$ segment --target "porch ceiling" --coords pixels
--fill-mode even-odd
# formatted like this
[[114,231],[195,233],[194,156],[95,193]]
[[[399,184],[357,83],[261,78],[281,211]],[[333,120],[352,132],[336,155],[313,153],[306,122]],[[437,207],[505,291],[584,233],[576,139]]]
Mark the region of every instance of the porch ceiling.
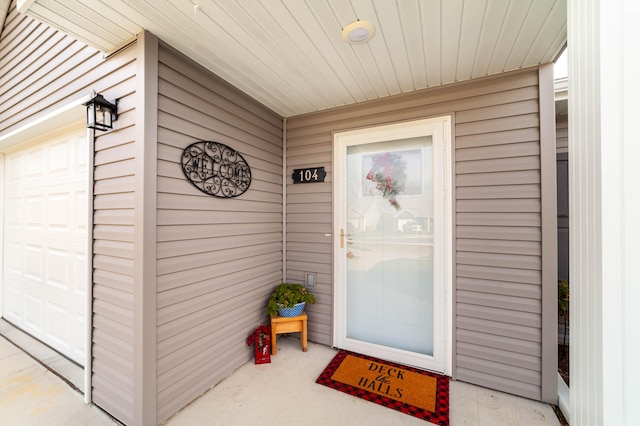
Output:
[[[148,31],[283,116],[290,116],[484,76],[554,61],[566,44],[567,36],[566,0],[291,0],[112,0],[108,1],[18,0],[18,10],[41,20],[106,53],[113,52],[131,40],[144,29]],[[357,19],[371,21],[377,32],[367,44],[348,45],[341,38],[341,29]]]

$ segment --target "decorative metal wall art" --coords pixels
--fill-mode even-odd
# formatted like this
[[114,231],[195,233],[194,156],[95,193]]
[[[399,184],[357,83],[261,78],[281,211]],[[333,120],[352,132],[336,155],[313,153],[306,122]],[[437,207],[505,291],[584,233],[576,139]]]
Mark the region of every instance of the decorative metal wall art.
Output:
[[250,167],[242,156],[235,150],[221,143],[209,141],[199,141],[190,145],[183,151],[181,164],[186,177],[193,185],[206,194],[222,198],[232,198],[241,195],[249,188],[251,181],[251,174]]

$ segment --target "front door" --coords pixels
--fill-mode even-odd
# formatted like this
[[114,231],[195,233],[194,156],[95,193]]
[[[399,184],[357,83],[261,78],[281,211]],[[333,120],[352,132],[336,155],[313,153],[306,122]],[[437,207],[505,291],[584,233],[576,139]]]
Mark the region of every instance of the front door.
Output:
[[335,221],[334,231],[336,248],[335,271],[336,282],[334,344],[341,348],[434,371],[449,373],[449,350],[446,346],[449,334],[450,302],[444,296],[450,285],[451,217],[450,204],[449,117],[444,117],[335,134],[334,166]]

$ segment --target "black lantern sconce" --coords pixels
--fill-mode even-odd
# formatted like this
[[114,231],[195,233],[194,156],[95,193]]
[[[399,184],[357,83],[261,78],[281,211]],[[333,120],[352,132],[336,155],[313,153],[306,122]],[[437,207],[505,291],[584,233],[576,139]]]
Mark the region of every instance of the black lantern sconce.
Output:
[[117,109],[118,100],[116,99],[115,104],[109,103],[102,95],[98,94],[85,104],[87,108],[86,113],[86,124],[87,128],[91,128],[103,131],[113,128],[112,121],[116,121],[118,116]]

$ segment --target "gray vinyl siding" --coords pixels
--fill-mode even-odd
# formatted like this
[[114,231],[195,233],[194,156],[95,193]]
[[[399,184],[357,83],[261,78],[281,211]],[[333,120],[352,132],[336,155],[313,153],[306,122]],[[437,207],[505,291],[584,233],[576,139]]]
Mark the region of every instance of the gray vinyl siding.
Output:
[[107,99],[119,98],[118,110],[119,114],[114,130],[107,132],[95,132],[94,182],[93,309],[93,376],[92,381],[93,401],[115,417],[127,424],[132,424],[135,415],[134,374],[134,302],[141,294],[136,294],[134,275],[135,256],[134,249],[135,172],[135,147],[136,141],[134,137],[136,94],[135,84],[136,64],[135,48],[131,47],[111,59],[117,66],[117,79],[111,81],[112,86],[102,92]]
[[557,153],[568,153],[568,115],[560,115],[556,117],[556,143]]
[[88,94],[87,86],[95,81],[96,75],[91,73],[102,61],[102,55],[94,49],[85,46],[39,22],[18,13],[13,1],[7,17],[0,42],[0,134],[4,133],[70,102],[75,98]]
[[[159,57],[157,223],[157,422],[161,422],[252,358],[253,354],[244,339],[261,323],[266,324],[266,302],[269,294],[282,279],[282,118],[168,48],[161,46]],[[180,160],[182,152],[189,144],[200,140],[221,142],[240,152],[251,168],[252,182],[249,190],[237,198],[221,199],[204,194],[187,181],[182,171]]]
[[134,147],[135,73],[135,49],[129,48],[108,59],[101,53],[31,18],[17,13],[13,1],[0,39],[0,134],[9,132],[76,100],[88,95],[93,88],[109,99],[120,98],[119,109],[120,115],[113,131],[96,133],[94,163],[93,294],[92,389],[93,401],[121,421],[130,424],[134,415],[133,374],[134,345],[133,308],[135,299],[133,272]]
[[304,271],[318,272],[318,304],[309,307],[309,339],[331,345],[333,288],[331,239],[323,235],[332,232],[332,132],[402,121],[452,114],[454,118],[455,197],[454,308],[454,343],[453,352],[454,378],[535,399],[541,399],[542,340],[541,305],[542,300],[540,134],[538,69],[529,69],[500,76],[435,88],[291,118],[287,122],[287,175],[295,168],[324,165],[328,172],[325,184],[293,185],[290,179],[287,189],[287,278],[300,281]]
[[[142,258],[136,244],[141,243],[140,190],[141,171],[138,155],[153,151],[141,146],[142,107],[138,73],[140,46],[131,46],[109,58],[38,22],[17,13],[13,4],[0,40],[0,134],[8,132],[89,94],[92,88],[109,99],[119,98],[119,116],[113,131],[96,132],[94,156],[93,283],[92,401],[127,425],[138,423],[148,397],[140,381],[153,381],[155,419],[159,424],[254,356],[246,343],[246,336],[258,325],[267,323],[265,307],[269,293],[282,279],[283,240],[282,233],[282,118],[188,60],[162,46],[158,65],[157,156],[151,156],[157,167],[154,192],[156,229],[152,239],[156,250],[154,282],[139,283]],[[252,169],[251,189],[236,199],[216,199],[199,192],[183,176],[179,161],[183,148],[197,140],[215,140],[240,151]],[[143,360],[139,338],[144,335],[141,309],[149,296],[156,300],[154,350],[158,375],[151,378],[139,373]]]

